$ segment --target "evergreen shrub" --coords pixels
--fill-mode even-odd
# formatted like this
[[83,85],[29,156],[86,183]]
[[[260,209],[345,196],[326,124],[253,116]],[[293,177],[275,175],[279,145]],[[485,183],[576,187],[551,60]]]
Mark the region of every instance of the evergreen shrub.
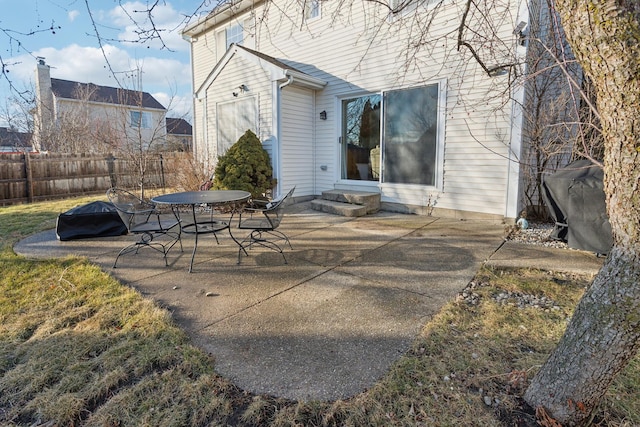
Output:
[[212,189],[242,190],[250,192],[253,198],[264,198],[266,194],[270,193],[275,184],[270,158],[259,139],[251,130],[247,130],[243,136],[223,155],[218,157],[218,162],[215,169]]

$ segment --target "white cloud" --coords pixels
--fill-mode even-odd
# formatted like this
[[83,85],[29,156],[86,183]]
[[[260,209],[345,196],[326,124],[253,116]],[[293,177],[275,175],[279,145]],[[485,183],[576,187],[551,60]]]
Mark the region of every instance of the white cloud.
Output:
[[168,88],[190,84],[191,73],[189,64],[181,63],[180,61],[149,56],[140,60],[134,61],[138,69],[142,70],[142,81],[143,85],[151,84],[152,85],[163,85]]
[[167,117],[183,118],[190,123],[192,123],[192,98],[189,96],[172,95],[168,93],[160,92],[156,93],[152,93],[152,96],[168,109]]
[[77,10],[72,10],[68,12],[68,18],[70,22],[73,22],[80,14],[81,13]]
[[[107,15],[111,18],[113,26],[124,29],[118,35],[120,42],[141,42],[146,46],[159,49],[164,46],[171,50],[187,51],[189,46],[187,42],[182,39],[180,32],[184,27],[186,22],[184,15],[177,11],[168,3],[157,3],[150,12],[149,5],[138,1],[123,3],[109,11]],[[145,35],[153,37],[151,39],[141,40]],[[143,36],[139,35],[141,30],[145,32]]]

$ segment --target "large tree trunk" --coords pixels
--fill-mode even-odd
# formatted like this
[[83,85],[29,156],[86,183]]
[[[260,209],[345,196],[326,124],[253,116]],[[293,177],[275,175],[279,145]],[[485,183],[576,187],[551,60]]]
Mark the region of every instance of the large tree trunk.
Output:
[[588,422],[593,411],[616,375],[637,352],[640,341],[640,6],[635,0],[557,0],[557,4],[569,42],[587,75],[591,77],[596,90],[605,146],[604,170],[608,212],[614,240],[614,246],[596,278],[581,300],[558,346],[535,377],[525,394],[525,399],[532,407],[543,410],[565,426],[580,425]]

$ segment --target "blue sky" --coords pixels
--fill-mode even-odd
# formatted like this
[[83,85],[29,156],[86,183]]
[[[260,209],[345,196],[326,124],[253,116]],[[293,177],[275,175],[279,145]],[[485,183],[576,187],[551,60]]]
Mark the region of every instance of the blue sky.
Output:
[[[109,0],[0,0],[0,58],[10,80],[19,89],[30,89],[33,85],[36,62],[36,57],[44,57],[47,64],[51,66],[51,77],[116,87],[121,86],[133,89],[141,89],[150,93],[171,111],[170,115],[180,117],[186,114],[191,122],[191,74],[189,62],[189,44],[181,38],[180,31],[188,22],[192,22],[200,15],[211,10],[218,1],[206,0],[184,0],[158,1],[153,10],[152,16],[156,26],[161,32],[165,47],[157,40],[146,42],[130,42],[138,39],[131,17],[143,26],[151,26],[146,15],[137,11],[145,10],[156,2],[148,0],[135,1]],[[3,108],[10,93],[8,80],[0,75],[0,103]],[[115,76],[110,72],[105,56],[115,72]],[[100,34],[102,47],[96,35],[96,30]],[[141,68],[142,73],[131,72]],[[95,29],[91,19],[92,15],[95,22]]]

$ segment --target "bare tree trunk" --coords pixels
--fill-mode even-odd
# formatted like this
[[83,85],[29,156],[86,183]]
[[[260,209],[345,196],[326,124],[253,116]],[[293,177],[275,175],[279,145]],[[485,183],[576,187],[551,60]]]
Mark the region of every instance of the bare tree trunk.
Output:
[[564,425],[579,425],[588,419],[616,375],[637,352],[640,327],[640,261],[637,250],[630,252],[616,246],[596,279],[582,299],[559,345],[533,380],[525,395],[525,400],[535,408],[544,407],[547,413]]
[[525,400],[536,409],[542,410],[565,426],[585,424],[614,378],[637,352],[640,345],[640,138],[640,116],[640,7],[635,0],[558,0],[557,5],[562,17],[567,36],[578,59],[593,83],[596,90],[605,146],[604,170],[608,212],[614,240],[614,245],[603,267],[581,300],[571,321],[558,346],[533,380],[525,395]]

